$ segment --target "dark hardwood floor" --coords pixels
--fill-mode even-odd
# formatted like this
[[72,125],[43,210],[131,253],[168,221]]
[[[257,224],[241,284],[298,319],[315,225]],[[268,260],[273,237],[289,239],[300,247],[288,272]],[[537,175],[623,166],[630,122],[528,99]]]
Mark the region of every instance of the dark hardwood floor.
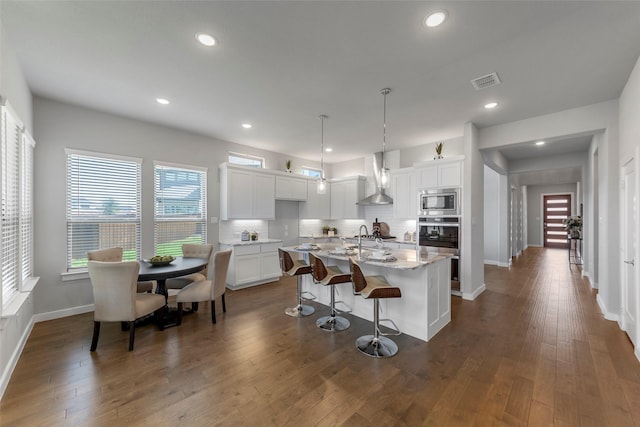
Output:
[[211,325],[208,304],[200,304],[200,312],[185,317],[182,326],[159,332],[152,324],[137,329],[134,352],[127,352],[128,333],[120,331],[120,323],[104,324],[96,353],[89,353],[93,325],[91,313],[36,324],[0,404],[0,425],[142,426],[146,425],[233,426],[374,426],[496,426],[500,425],[565,426],[640,426],[640,365],[627,338],[615,322],[604,320],[587,280],[582,278],[578,267],[568,265],[565,251],[530,248],[509,268],[486,267],[486,291],[474,302],[452,299],[453,319],[429,344],[404,335],[394,338],[401,350],[395,357],[379,361],[357,353],[353,344],[357,336],[371,332],[371,323],[349,316],[351,328],[335,335],[317,329],[314,321],[327,310],[318,304],[314,316],[301,319],[288,318],[282,310],[295,302],[295,282],[287,278],[273,284],[227,293],[227,314],[218,307],[218,324]]

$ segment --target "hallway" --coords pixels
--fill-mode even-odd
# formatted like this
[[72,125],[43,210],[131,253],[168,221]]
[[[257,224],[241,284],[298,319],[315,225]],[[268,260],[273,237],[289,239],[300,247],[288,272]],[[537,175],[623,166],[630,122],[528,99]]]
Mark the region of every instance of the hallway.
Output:
[[127,332],[121,332],[119,324],[105,324],[96,353],[89,353],[92,325],[91,313],[36,324],[0,405],[0,426],[29,425],[192,425],[357,426],[374,425],[495,426],[499,425],[564,426],[640,426],[640,363],[634,356],[630,342],[615,322],[603,320],[588,281],[582,277],[578,266],[567,264],[566,251],[529,247],[509,269],[487,266],[485,270],[486,291],[475,302],[452,298],[453,320],[429,344],[404,335],[394,338],[401,351],[393,358],[378,361],[356,353],[354,338],[371,330],[371,323],[349,316],[352,328],[334,335],[317,330],[314,320],[327,310],[317,304],[315,316],[297,320],[285,316],[282,309],[295,299],[295,282],[290,280],[227,293],[227,314],[219,315],[217,324],[212,326],[206,303],[197,314],[186,317],[182,326],[159,332],[151,326],[139,328],[134,352],[126,352]]

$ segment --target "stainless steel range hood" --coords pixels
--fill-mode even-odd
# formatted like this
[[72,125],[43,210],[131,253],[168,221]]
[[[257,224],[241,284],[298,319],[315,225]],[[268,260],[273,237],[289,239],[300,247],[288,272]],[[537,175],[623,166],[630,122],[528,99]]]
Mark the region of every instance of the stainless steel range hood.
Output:
[[390,196],[386,195],[381,180],[381,168],[383,164],[383,152],[376,152],[373,156],[373,176],[376,188],[375,193],[358,202],[357,205],[386,205],[393,204],[393,200]]

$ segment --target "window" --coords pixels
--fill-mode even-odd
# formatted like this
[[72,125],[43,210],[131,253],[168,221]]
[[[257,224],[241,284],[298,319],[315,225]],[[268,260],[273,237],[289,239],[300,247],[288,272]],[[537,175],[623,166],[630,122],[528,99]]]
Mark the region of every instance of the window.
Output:
[[22,124],[8,105],[3,105],[1,111],[0,129],[2,134],[1,142],[2,200],[1,226],[2,260],[2,270],[1,274],[2,290],[1,304],[5,305],[17,292],[21,291],[26,281],[32,277],[33,243],[33,212],[32,207],[33,157],[34,141],[24,130]]
[[300,174],[311,177],[320,178],[323,172],[319,169],[312,168],[303,166]]
[[206,243],[206,203],[206,168],[200,168],[189,166],[174,165],[160,162],[154,162],[154,210],[155,214],[154,237],[154,255],[171,255],[178,256],[182,255],[182,245],[186,243],[201,244]]
[[228,162],[231,163],[240,165],[253,167],[260,168],[264,168],[264,159],[259,157],[242,154],[236,153],[229,153],[228,158]]
[[128,260],[139,259],[140,251],[141,201],[141,160],[132,158],[104,154],[90,153],[67,149],[67,269],[83,268],[87,265],[87,252],[98,249],[118,246],[123,248],[123,259]]

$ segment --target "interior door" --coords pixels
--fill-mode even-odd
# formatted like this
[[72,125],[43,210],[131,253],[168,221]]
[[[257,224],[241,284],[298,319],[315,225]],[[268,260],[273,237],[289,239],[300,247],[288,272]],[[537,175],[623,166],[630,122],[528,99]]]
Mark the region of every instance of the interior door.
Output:
[[568,249],[568,245],[567,232],[562,221],[567,218],[571,212],[571,194],[562,194],[560,195],[543,195],[543,246],[549,248],[555,248]]
[[622,271],[623,289],[623,327],[635,347],[638,345],[638,296],[635,261],[636,263],[637,239],[637,206],[634,161],[632,160],[623,167],[623,198],[624,208],[623,219],[624,223],[623,244],[623,267]]

